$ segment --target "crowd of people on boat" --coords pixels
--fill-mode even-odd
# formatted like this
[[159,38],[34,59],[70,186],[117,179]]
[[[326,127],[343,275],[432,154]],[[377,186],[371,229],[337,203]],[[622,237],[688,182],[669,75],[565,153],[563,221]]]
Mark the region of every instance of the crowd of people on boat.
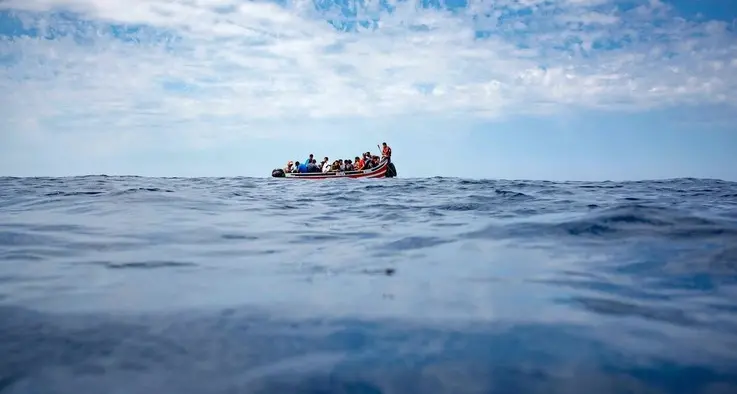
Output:
[[353,159],[338,159],[331,162],[327,155],[323,160],[318,163],[313,154],[309,154],[309,156],[304,162],[296,161],[289,161],[283,169],[285,173],[325,173],[339,171],[358,171],[370,169],[377,167],[384,159],[391,160],[391,148],[384,142],[382,145],[382,151],[381,156],[376,155],[372,155],[370,151],[365,152],[361,156],[357,156]]

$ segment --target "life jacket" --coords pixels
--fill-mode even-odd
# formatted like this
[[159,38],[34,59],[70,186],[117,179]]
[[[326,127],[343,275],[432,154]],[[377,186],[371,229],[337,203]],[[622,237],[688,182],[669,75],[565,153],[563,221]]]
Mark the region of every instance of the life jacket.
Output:
[[391,149],[388,145],[384,147],[383,146],[382,152],[383,156],[387,157],[391,157]]

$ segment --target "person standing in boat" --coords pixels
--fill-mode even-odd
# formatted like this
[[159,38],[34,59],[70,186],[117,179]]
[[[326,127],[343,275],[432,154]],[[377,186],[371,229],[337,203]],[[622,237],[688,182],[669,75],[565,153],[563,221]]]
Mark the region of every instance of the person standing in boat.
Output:
[[383,142],[381,152],[382,150],[382,159],[386,159],[387,163],[391,163],[391,156],[392,152],[390,147],[388,146],[386,142]]

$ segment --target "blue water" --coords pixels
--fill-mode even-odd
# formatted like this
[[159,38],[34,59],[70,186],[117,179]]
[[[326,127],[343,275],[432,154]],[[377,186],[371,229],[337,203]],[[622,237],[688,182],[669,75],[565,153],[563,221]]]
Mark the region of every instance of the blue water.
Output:
[[476,181],[442,178],[306,182],[247,178],[211,178],[197,179],[88,176],[71,178],[0,178],[0,393],[23,393],[219,393],[737,393],[737,183],[691,179],[619,183]]

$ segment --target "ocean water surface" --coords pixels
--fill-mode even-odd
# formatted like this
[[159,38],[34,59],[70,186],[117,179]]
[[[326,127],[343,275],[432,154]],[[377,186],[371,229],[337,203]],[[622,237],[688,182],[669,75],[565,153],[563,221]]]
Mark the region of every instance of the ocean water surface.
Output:
[[90,176],[66,178],[0,178],[0,393],[178,393],[425,393],[737,393],[737,184],[715,180],[685,179],[619,183],[465,180],[451,178],[309,181],[243,178],[157,178]]

